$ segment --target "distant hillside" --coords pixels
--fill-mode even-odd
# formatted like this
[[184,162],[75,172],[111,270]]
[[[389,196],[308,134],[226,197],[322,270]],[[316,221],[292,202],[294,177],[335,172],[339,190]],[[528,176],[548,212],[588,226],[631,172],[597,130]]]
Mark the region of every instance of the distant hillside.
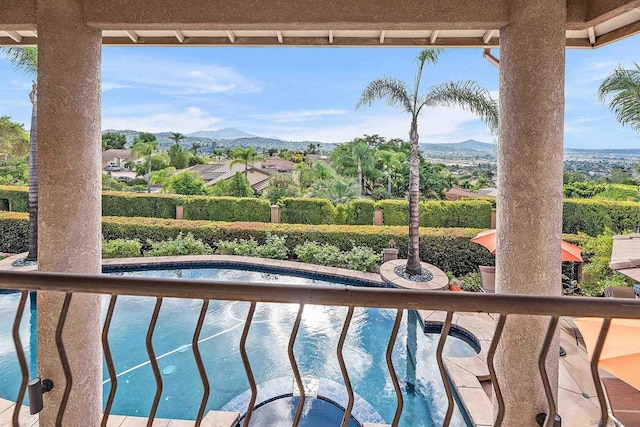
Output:
[[[188,135],[181,141],[180,145],[188,149],[196,142],[202,146],[201,152],[206,154],[217,148],[225,149],[226,148],[233,149],[237,147],[252,147],[259,151],[272,148],[278,149],[303,150],[310,144],[318,143],[314,141],[286,141],[274,138],[267,138],[252,136],[229,139],[214,139],[198,135],[209,133],[206,131],[202,132],[196,132]],[[162,132],[160,133],[155,133],[158,139],[160,149],[165,150],[174,142],[169,139],[171,132]],[[129,148],[134,139],[141,132],[132,130],[119,130],[109,129],[102,132],[116,132],[124,134],[127,138]],[[323,144],[321,146],[321,150],[332,151],[336,144]],[[243,132],[232,129],[232,130],[246,135],[250,135]]]
[[419,145],[423,151],[438,152],[471,152],[494,153],[498,145],[491,143],[487,143],[474,140],[468,140],[457,143],[423,143]]
[[640,149],[583,149],[567,148],[563,151],[568,154],[583,155],[595,156],[596,155],[604,157],[611,156],[640,156]]
[[253,138],[258,136],[238,130],[234,128],[226,128],[215,131],[200,131],[188,134],[187,136],[194,137],[203,138],[207,138],[213,140],[234,140],[242,138]]

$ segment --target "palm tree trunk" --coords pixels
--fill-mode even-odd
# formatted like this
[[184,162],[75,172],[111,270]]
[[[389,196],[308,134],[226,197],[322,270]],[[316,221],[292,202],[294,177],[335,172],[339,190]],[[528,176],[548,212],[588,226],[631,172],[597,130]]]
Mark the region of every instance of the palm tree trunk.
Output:
[[32,104],[32,110],[30,136],[29,167],[29,176],[28,209],[29,217],[28,240],[28,254],[26,258],[27,261],[37,261],[38,243],[38,188],[37,135],[37,82],[34,81],[30,95],[30,99]]
[[151,191],[151,180],[152,164],[151,155],[149,155],[148,162],[148,167],[147,186],[147,192],[150,193]]
[[357,160],[357,164],[358,182],[360,190],[360,195],[364,194],[363,193],[363,183],[362,170],[362,166],[360,157],[358,157]]
[[406,270],[409,274],[420,274],[421,268],[419,254],[419,200],[420,196],[419,185],[419,160],[418,153],[419,147],[418,142],[417,121],[417,117],[413,117],[410,133],[410,142],[411,146],[410,165],[409,194],[409,237],[408,256]]
[[388,174],[387,177],[387,182],[388,180],[387,186],[388,194],[388,198],[391,198],[392,194],[391,179],[391,174]]

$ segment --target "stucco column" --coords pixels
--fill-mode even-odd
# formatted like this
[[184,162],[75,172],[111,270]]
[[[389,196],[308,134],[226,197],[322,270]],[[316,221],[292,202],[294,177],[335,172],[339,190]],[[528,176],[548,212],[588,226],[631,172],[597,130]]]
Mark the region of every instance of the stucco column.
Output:
[[[96,274],[101,273],[101,250],[100,107],[101,32],[83,25],[83,0],[37,0],[38,37],[38,91],[39,217],[39,271]],[[73,377],[71,393],[62,424],[66,426],[99,426],[102,406],[102,354],[100,342],[101,301],[99,296],[74,294],[63,333],[63,338]],[[65,386],[65,379],[55,342],[55,333],[64,294],[41,292],[38,296],[38,356],[39,376],[54,381],[54,389],[45,395],[44,409],[40,417],[40,427],[53,427]]]
[[[496,292],[544,295],[561,295],[561,250],[565,45],[566,0],[511,0],[509,24],[500,29],[500,122],[498,156],[498,171]],[[549,320],[510,315],[496,354],[496,369],[506,405],[506,416],[502,425],[515,426],[536,426],[535,415],[547,411],[547,404],[537,365],[537,359]],[[550,348],[547,368],[557,400],[558,340]]]

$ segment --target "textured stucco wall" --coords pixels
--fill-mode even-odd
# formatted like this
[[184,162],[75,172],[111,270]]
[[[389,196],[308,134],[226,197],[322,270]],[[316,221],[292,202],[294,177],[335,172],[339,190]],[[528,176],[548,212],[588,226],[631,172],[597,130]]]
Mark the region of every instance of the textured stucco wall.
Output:
[[[500,141],[498,151],[498,198],[496,274],[496,292],[546,295],[561,295],[561,250],[564,97],[565,59],[564,38],[565,0],[512,0],[510,24],[501,29],[500,88]],[[539,412],[546,412],[546,403],[537,365],[537,359],[548,321],[544,319],[515,316],[510,316],[497,352],[497,370],[507,406],[505,425],[536,426],[534,416]],[[558,350],[557,344],[550,349],[548,369],[554,389],[557,390]],[[536,404],[526,410],[521,403],[522,398]]]
[[[82,0],[40,0],[38,6],[39,63],[38,76],[39,224],[39,271],[96,274],[101,273],[100,228],[101,202],[100,81],[101,37],[100,31],[82,25]],[[73,385],[69,404],[62,425],[79,426],[98,426],[102,407],[102,354],[100,342],[100,296],[74,294],[63,336],[73,375]],[[54,390],[45,395],[45,407],[40,419],[40,427],[53,427],[65,384],[55,342],[55,331],[64,294],[41,292],[38,296],[38,353],[39,375],[54,381]]]

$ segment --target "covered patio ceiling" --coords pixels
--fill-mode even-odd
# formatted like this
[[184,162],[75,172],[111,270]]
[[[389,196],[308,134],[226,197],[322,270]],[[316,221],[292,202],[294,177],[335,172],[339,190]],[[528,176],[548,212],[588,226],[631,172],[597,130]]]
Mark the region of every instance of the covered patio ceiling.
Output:
[[[508,0],[470,0],[428,1],[407,0],[400,3],[381,0],[354,0],[338,6],[329,0],[302,2],[294,0],[276,0],[269,2],[254,0],[236,3],[192,0],[169,3],[159,0],[84,0],[85,25],[102,29],[103,44],[119,46],[135,45],[252,46],[383,46],[396,47],[427,46],[450,47],[495,47],[499,46],[500,30],[509,20]],[[566,45],[570,48],[596,48],[640,32],[640,0],[567,0]],[[37,45],[36,0],[6,0],[0,3],[0,45]],[[530,28],[534,33],[540,29]]]

